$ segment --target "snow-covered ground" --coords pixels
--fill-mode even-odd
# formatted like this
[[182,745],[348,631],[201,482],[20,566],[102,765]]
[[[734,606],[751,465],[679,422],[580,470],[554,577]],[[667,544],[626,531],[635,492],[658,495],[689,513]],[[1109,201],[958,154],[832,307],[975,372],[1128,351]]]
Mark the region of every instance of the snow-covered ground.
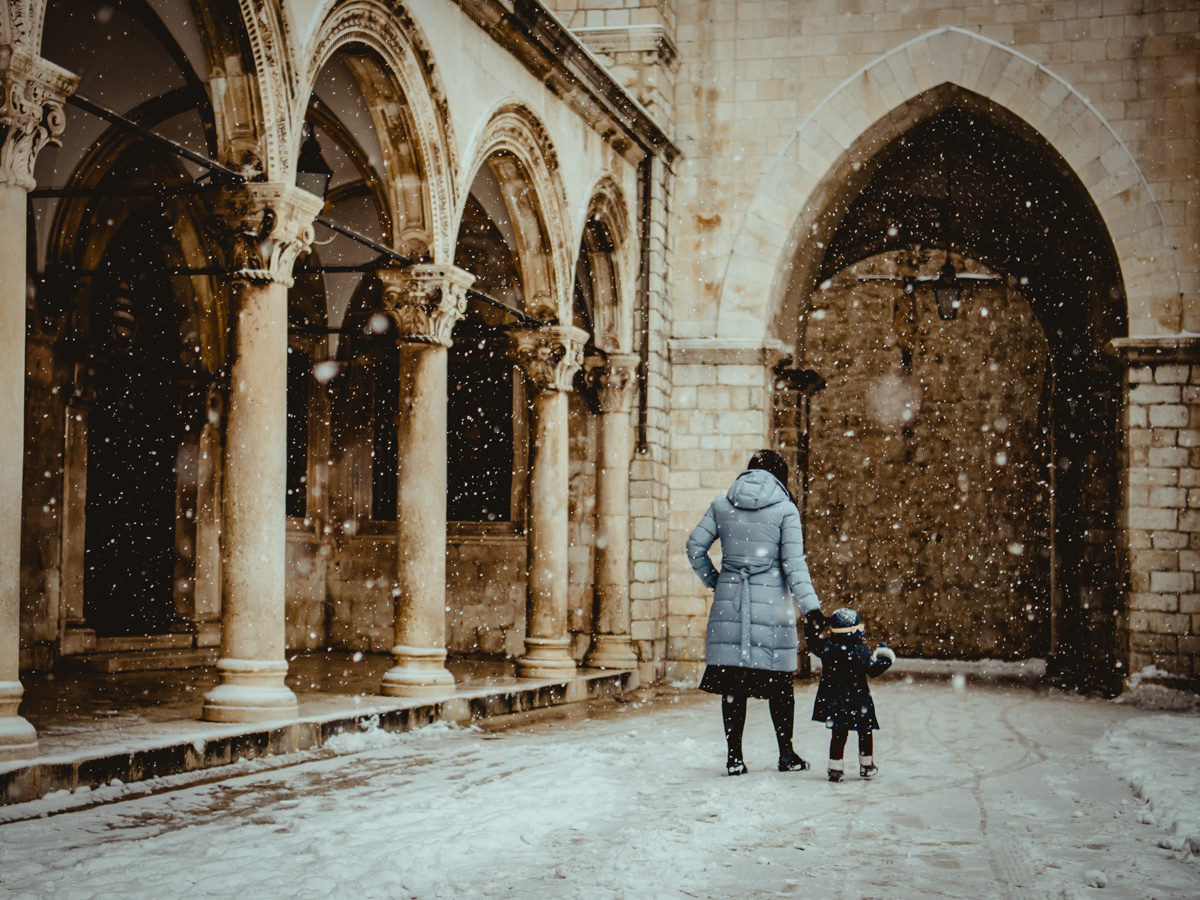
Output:
[[811,772],[779,774],[765,703],[752,702],[746,737],[748,776],[725,778],[717,698],[689,693],[571,713],[551,711],[504,730],[436,726],[406,735],[350,735],[340,739],[343,756],[51,817],[0,826],[0,893],[41,897],[143,896],[388,897],[710,897],[791,895],[813,897],[1200,897],[1200,865],[1185,843],[1200,804],[1200,716],[1025,689],[894,680],[874,685],[882,725],[877,741],[878,780],[827,784],[824,775],[826,731],[807,720],[813,688],[798,691],[797,747],[816,764]]

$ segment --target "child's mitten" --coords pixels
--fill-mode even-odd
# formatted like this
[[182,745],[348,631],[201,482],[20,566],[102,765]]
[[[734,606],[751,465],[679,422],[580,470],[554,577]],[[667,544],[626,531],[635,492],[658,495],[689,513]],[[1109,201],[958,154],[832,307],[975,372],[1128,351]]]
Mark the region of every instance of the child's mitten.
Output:
[[881,642],[872,654],[871,659],[874,661],[880,658],[886,659],[890,663],[894,663],[896,658],[894,653],[886,644],[886,642]]

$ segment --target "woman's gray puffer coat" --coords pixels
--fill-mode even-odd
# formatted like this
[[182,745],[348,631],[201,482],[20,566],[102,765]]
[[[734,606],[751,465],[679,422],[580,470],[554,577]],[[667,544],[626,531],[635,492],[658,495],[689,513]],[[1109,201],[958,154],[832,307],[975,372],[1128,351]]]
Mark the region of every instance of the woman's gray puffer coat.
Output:
[[[687,540],[687,553],[692,567],[708,588],[715,588],[706,634],[706,662],[710,665],[735,666],[776,671],[795,671],[798,665],[797,619],[792,597],[803,615],[819,607],[804,557],[801,521],[796,507],[783,485],[767,471],[753,468],[740,474],[725,496],[716,498]],[[719,574],[708,555],[708,549],[720,537],[723,563]]]

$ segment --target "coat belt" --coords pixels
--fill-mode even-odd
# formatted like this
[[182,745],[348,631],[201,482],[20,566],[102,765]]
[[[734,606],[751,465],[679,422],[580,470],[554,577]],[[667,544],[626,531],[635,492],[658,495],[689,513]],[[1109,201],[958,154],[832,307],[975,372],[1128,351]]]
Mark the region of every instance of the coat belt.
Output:
[[740,613],[741,624],[740,645],[740,659],[744,662],[750,659],[750,630],[751,626],[750,597],[750,578],[779,567],[778,559],[723,557],[722,562],[722,574],[731,573],[738,579],[738,587],[735,604]]

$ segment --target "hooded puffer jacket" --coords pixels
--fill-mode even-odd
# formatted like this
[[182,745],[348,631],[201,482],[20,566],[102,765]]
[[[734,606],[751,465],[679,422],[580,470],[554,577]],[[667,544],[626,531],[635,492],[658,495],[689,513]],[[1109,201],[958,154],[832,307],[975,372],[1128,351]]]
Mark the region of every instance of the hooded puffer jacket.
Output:
[[[686,542],[690,564],[707,587],[715,589],[706,633],[706,660],[709,665],[735,666],[776,671],[795,671],[798,664],[797,616],[792,597],[803,615],[819,607],[804,557],[800,515],[785,488],[774,476],[763,470],[753,469],[740,474],[725,496],[715,499]],[[708,555],[709,548],[720,537],[723,567],[718,572]]]

